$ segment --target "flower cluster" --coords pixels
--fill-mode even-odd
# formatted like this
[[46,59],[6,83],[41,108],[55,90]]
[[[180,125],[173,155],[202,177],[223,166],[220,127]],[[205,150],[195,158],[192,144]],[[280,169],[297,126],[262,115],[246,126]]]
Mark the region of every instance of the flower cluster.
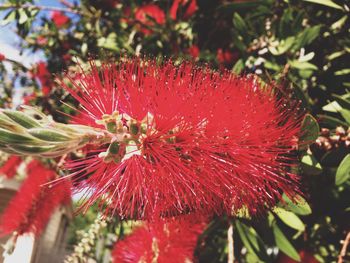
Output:
[[26,179],[19,190],[10,202],[1,217],[0,231],[0,235],[4,235],[14,233],[20,235],[31,232],[38,236],[44,229],[53,211],[61,204],[69,204],[71,196],[70,185],[68,179],[55,184],[51,182],[57,177],[55,171],[47,168],[39,161],[34,160],[28,164],[27,171],[28,175]]
[[203,221],[197,222],[190,218],[181,219],[165,222],[159,222],[156,224],[146,224],[134,230],[133,233],[128,236],[124,239],[117,242],[113,250],[113,255],[114,263],[126,263],[141,262],[150,263],[155,262],[164,263],[193,262],[194,254],[198,239],[199,234],[204,230],[205,224]]
[[198,68],[187,62],[175,67],[171,61],[160,64],[153,60],[137,59],[123,59],[119,64],[107,63],[98,68],[92,63],[91,71],[68,77],[72,85],[62,82],[63,86],[80,104],[78,117],[73,117],[73,121],[79,124],[91,126],[104,131],[106,136],[101,145],[90,151],[86,158],[75,160],[67,164],[67,168],[73,171],[71,176],[76,179],[78,189],[88,189],[89,198],[84,205],[88,206],[99,200],[107,204],[106,213],[115,213],[122,217],[145,219],[197,212],[201,213],[232,214],[243,208],[253,214],[273,205],[280,199],[283,192],[290,196],[298,192],[297,176],[288,172],[296,161],[292,154],[299,131],[299,119],[295,112],[286,106],[276,90],[268,86],[262,86],[252,77],[237,77],[227,72],[221,74],[205,68]]

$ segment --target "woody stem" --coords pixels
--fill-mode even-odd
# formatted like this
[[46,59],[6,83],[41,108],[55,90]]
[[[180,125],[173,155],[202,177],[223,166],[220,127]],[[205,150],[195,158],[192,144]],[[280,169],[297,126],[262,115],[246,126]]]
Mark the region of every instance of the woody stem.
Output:
[[230,221],[229,226],[227,233],[228,245],[228,263],[234,263],[235,260],[234,255],[234,240],[233,231],[234,229],[232,221]]

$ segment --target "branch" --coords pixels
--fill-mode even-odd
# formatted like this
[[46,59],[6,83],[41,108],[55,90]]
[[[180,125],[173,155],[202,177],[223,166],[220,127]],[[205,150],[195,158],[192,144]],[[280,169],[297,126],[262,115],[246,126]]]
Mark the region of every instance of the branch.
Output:
[[338,259],[338,263],[344,263],[344,262],[343,258],[345,257],[347,252],[347,248],[350,242],[350,232],[348,232],[348,233],[344,241],[343,240],[343,245]]
[[230,223],[227,234],[228,244],[228,263],[234,263],[235,260],[234,255],[234,245],[233,228],[234,230],[232,221],[230,221]]
[[79,10],[75,10],[71,8],[55,7],[51,6],[47,6],[28,4],[19,5],[11,4],[1,4],[0,7],[1,9],[6,8],[13,8],[17,9],[22,8],[34,9],[41,10],[46,10],[64,12],[76,14],[81,14],[81,11]]

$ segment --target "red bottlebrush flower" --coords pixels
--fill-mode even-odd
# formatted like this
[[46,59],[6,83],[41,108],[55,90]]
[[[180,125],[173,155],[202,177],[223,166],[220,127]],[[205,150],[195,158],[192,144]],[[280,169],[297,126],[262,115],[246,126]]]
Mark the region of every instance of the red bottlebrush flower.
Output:
[[135,19],[143,25],[145,26],[141,27],[141,32],[142,32],[146,35],[152,34],[152,30],[150,28],[155,26],[155,22],[160,25],[163,25],[165,22],[165,14],[163,10],[156,5],[154,4],[150,4],[139,7],[138,7],[135,12]]
[[198,237],[204,229],[205,225],[203,222],[192,222],[187,219],[183,220],[174,220],[166,222],[160,221],[153,223],[149,223],[134,230],[133,233],[128,236],[124,239],[116,243],[112,253],[113,255],[113,263],[126,263],[141,262],[150,263],[154,262],[163,263],[193,262],[194,252],[197,243]]
[[32,73],[34,78],[35,76],[39,81],[41,85],[42,91],[45,97],[46,96],[50,94],[53,84],[52,80],[51,79],[51,74],[47,68],[47,64],[44,62],[39,62],[36,66],[33,73]]
[[219,63],[224,64],[231,64],[238,58],[238,54],[236,53],[234,53],[228,50],[224,50],[220,48],[220,49],[217,50],[217,59]]
[[13,178],[16,174],[18,166],[22,163],[22,159],[20,157],[16,156],[11,156],[0,168],[0,175],[4,175],[7,178]]
[[1,52],[0,55],[0,61],[4,61],[6,58]]
[[53,22],[56,26],[58,28],[60,28],[68,24],[70,21],[69,17],[66,16],[63,12],[55,11],[51,13],[51,18]]
[[200,53],[200,50],[198,46],[196,45],[192,45],[191,47],[187,49],[187,53],[190,55],[194,58],[198,58]]
[[60,204],[65,203],[65,205],[70,197],[70,185],[67,180],[54,184],[47,185],[47,183],[56,178],[55,171],[46,168],[38,161],[33,161],[27,166],[28,176],[17,193],[10,202],[2,215],[0,227],[0,235],[5,235],[15,232],[19,235],[30,232],[39,235],[45,227],[52,213]]
[[108,202],[107,211],[125,217],[146,219],[159,216],[167,216],[192,212],[232,214],[244,206],[252,214],[273,205],[280,199],[283,192],[292,197],[298,191],[297,182],[299,177],[287,171],[296,161],[291,152],[296,145],[295,139],[299,134],[299,120],[295,115],[295,107],[291,110],[285,106],[286,101],[278,98],[277,91],[271,87],[261,87],[255,78],[237,77],[228,72],[219,73],[195,67],[188,62],[176,67],[170,61],[159,65],[156,61],[137,59],[131,60],[125,59],[117,64],[103,64],[99,69],[92,63],[91,72],[68,77],[72,83],[73,89],[63,82],[62,84],[80,104],[79,117],[73,117],[74,122],[104,130],[106,136],[99,146],[85,158],[69,162],[66,167],[73,170],[72,176],[86,177],[78,188],[89,189],[91,196],[85,205],[88,206],[99,200]]
[[197,10],[198,8],[196,0],[174,0],[169,12],[172,19],[175,20],[177,19],[177,14],[179,6],[180,5],[184,7],[187,7],[185,12],[183,16],[186,19],[190,18]]

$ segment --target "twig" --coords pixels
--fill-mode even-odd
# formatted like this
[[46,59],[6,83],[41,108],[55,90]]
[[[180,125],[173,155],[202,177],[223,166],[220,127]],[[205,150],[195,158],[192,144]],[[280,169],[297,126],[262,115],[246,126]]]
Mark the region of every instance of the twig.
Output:
[[78,10],[76,10],[69,8],[57,7],[49,6],[45,6],[39,5],[41,6],[30,4],[17,5],[13,4],[1,4],[0,7],[1,9],[6,8],[17,8],[15,9],[24,8],[41,10],[45,10],[56,11],[72,13],[76,14],[80,14],[82,13]]
[[343,245],[338,259],[338,263],[344,263],[344,262],[343,258],[345,257],[347,252],[347,248],[350,242],[350,232],[348,232],[348,233],[344,241],[343,240]]
[[235,259],[234,254],[234,242],[233,231],[234,229],[233,224],[231,221],[227,232],[228,246],[228,263],[234,263]]

